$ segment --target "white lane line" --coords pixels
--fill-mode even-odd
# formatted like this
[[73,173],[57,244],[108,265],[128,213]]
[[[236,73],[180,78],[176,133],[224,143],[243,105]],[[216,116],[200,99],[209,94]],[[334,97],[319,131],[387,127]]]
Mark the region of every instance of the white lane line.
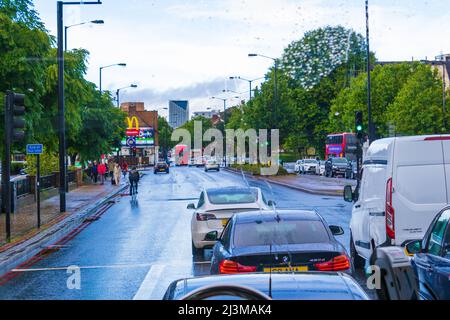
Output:
[[[116,265],[94,266],[80,266],[79,269],[104,269],[133,268],[138,268],[149,267],[153,264],[129,264],[125,265]],[[41,268],[19,269],[12,269],[11,272],[32,272],[53,271],[57,271],[66,270],[70,267],[51,267],[47,268]]]
[[150,299],[158,281],[162,274],[165,268],[165,265],[153,265],[150,269],[140,287],[133,299],[134,300],[150,300]]

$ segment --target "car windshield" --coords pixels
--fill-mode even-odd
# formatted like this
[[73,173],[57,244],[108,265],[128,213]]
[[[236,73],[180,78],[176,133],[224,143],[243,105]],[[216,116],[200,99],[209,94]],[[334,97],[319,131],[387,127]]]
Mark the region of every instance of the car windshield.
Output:
[[341,158],[334,158],[333,161],[333,163],[342,164],[348,164],[348,163],[347,159]]
[[310,164],[315,164],[318,162],[315,160],[305,160],[305,162],[303,163]]
[[234,247],[240,247],[259,246],[280,244],[295,244],[320,243],[329,242],[329,237],[324,225],[321,221],[289,220],[282,220],[279,222],[275,221],[265,222],[238,223],[235,227],[234,240]]
[[258,192],[253,189],[234,189],[236,190],[230,189],[218,189],[216,190],[209,190],[207,193],[209,201],[212,204],[218,205],[239,204],[244,204],[255,203],[258,199]]

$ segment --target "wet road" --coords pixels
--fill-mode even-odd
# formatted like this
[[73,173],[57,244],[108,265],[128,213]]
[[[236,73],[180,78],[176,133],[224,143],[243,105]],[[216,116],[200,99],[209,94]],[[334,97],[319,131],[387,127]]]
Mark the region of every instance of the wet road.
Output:
[[[171,174],[154,175],[150,170],[141,181],[137,204],[132,204],[129,197],[122,197],[96,221],[91,224],[73,239],[27,269],[15,270],[15,277],[0,287],[0,299],[161,299],[168,285],[174,280],[181,278],[208,274],[210,252],[206,252],[204,261],[193,263],[191,253],[190,221],[192,212],[185,209],[188,203],[196,202],[202,187],[242,185],[248,184],[262,188],[266,198],[276,200],[278,208],[307,208],[316,209],[329,223],[343,226],[346,235],[336,237],[348,248],[351,205],[346,203],[340,198],[306,194],[287,188],[255,180],[244,180],[241,176],[223,171],[206,173],[200,168],[171,168]],[[67,283],[73,283],[74,274],[67,270],[71,266],[80,270],[79,277],[81,288],[69,289]]]

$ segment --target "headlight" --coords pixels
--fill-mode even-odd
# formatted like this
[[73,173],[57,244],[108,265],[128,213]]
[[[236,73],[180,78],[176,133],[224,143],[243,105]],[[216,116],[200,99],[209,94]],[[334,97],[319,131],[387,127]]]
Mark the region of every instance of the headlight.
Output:
[[334,169],[338,169],[336,168],[338,167],[333,165],[332,168]]

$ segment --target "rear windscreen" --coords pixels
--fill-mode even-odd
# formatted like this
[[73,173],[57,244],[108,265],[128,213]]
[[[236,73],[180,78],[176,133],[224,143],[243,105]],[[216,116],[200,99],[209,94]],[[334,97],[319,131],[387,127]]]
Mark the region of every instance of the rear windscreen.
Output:
[[221,204],[232,204],[249,203],[253,203],[257,201],[257,190],[244,189],[246,190],[238,189],[240,190],[216,190],[208,192],[208,198],[210,203],[218,205]]
[[329,242],[329,237],[324,225],[321,221],[307,221],[303,220],[293,221],[292,220],[279,222],[275,221],[258,223],[254,222],[237,224],[235,228],[234,237],[234,246],[239,247],[271,245],[301,244],[310,243],[320,243]]

